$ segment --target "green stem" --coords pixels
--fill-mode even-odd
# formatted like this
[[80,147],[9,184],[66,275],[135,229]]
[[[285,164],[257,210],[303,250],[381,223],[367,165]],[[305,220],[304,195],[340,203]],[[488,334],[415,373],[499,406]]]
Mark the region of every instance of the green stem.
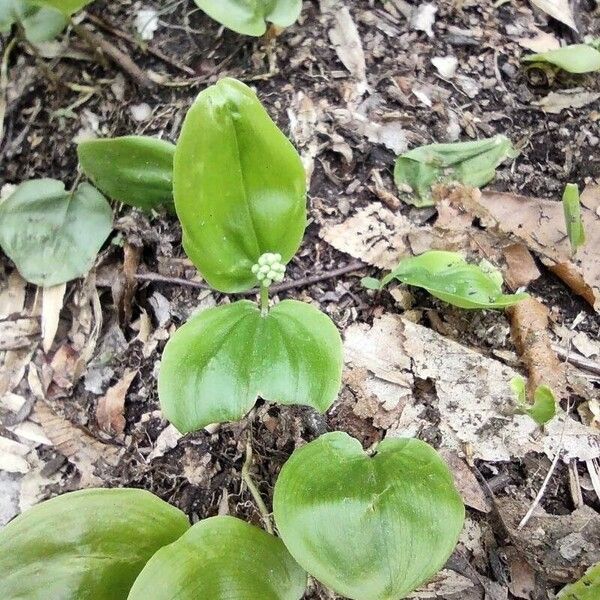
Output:
[[274,533],[269,512],[261,496],[259,491],[251,477],[249,471],[252,464],[252,447],[250,441],[247,441],[246,448],[246,457],[241,472],[242,478],[251,494],[262,517],[266,531],[271,535]]
[[269,308],[269,292],[268,287],[261,285],[260,290],[260,299],[261,313],[264,317],[268,314]]

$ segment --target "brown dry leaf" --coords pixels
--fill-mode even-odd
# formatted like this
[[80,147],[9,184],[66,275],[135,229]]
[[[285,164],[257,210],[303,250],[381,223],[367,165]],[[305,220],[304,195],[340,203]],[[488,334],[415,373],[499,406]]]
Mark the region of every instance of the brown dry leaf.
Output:
[[102,443],[84,430],[78,427],[63,417],[55,413],[48,404],[39,400],[34,407],[34,417],[41,425],[46,435],[50,439],[57,451],[67,458],[78,470],[81,476],[80,487],[91,487],[103,484],[102,480],[95,474],[95,466],[105,463],[114,467],[117,463],[121,452],[118,448]]
[[566,375],[565,364],[559,360],[553,348],[548,330],[549,322],[549,311],[543,304],[532,296],[507,309],[511,322],[511,335],[516,348],[528,371],[529,376],[527,385],[530,399],[533,399],[534,391],[541,385],[548,385],[558,398],[564,397],[566,390]]
[[[354,382],[355,409],[371,418],[374,426],[386,429],[388,436],[414,436],[434,426],[427,416],[432,405],[439,415],[439,422],[434,423],[441,437],[440,447],[460,451],[469,446],[472,458],[490,461],[507,461],[514,457],[522,457],[529,452],[543,453],[552,458],[562,448],[564,461],[574,458],[586,460],[600,456],[600,434],[563,414],[546,425],[546,435],[541,435],[535,422],[526,415],[515,414],[515,402],[508,382],[518,373],[496,360],[484,356],[425,327],[415,324],[397,315],[385,314],[369,326],[365,324],[353,324],[346,331],[344,347],[347,367],[358,372]],[[430,395],[425,398],[419,386],[429,381],[432,388]]]
[[540,107],[544,112],[552,114],[558,114],[567,109],[578,109],[595,102],[600,98],[600,93],[592,92],[588,91],[583,88],[573,88],[573,89],[551,92],[540,100],[530,104]]
[[60,312],[63,306],[64,297],[66,289],[66,282],[58,285],[50,287],[44,287],[42,294],[42,313],[41,317],[42,341],[42,346],[45,353],[49,352],[55,337],[58,328]]
[[515,547],[509,546],[501,549],[501,551],[506,560],[506,564],[509,574],[509,582],[508,584],[511,594],[517,598],[525,600],[532,600],[536,587],[536,574],[534,570],[523,558],[522,554]]
[[519,530],[518,525],[530,506],[530,499],[522,501],[510,498],[496,498],[496,504],[503,522],[507,529],[514,545],[527,561],[550,580],[556,582],[571,582],[581,577],[587,568],[600,561],[600,514],[586,504],[567,515],[548,514],[539,506],[524,530]]
[[6,280],[0,282],[0,319],[5,319],[10,316],[22,313],[25,305],[26,287],[26,282],[15,269]]
[[138,371],[126,371],[120,381],[107,390],[106,394],[99,400],[96,410],[96,419],[99,426],[102,430],[111,435],[120,435],[124,432],[125,424],[124,411],[125,399],[130,386]]
[[137,281],[135,277],[139,266],[142,251],[142,247],[135,246],[126,242],[123,249],[123,262],[122,269],[116,269],[115,278],[111,287],[113,298],[113,302],[117,309],[120,323],[126,325],[131,319],[132,307],[132,303],[137,287]]
[[473,582],[468,578],[450,569],[444,569],[437,574],[431,581],[411,594],[408,598],[416,600],[443,599],[450,595],[461,594],[475,587]]
[[504,247],[503,252],[507,267],[503,272],[507,284],[512,290],[516,290],[522,287],[526,287],[530,283],[539,278],[541,274],[530,252],[524,244],[516,243]]
[[530,0],[532,4],[540,9],[550,16],[568,26],[577,32],[577,28],[569,0]]
[[0,322],[0,350],[15,350],[29,347],[34,343],[34,339],[41,331],[39,319],[35,318],[20,318],[15,320],[6,320]]
[[49,366],[50,368],[49,373],[45,376],[50,378],[49,386],[47,389],[48,397],[54,399],[70,395],[72,388],[82,375],[84,367],[81,361],[80,356],[69,343],[65,343],[58,348],[54,354]]

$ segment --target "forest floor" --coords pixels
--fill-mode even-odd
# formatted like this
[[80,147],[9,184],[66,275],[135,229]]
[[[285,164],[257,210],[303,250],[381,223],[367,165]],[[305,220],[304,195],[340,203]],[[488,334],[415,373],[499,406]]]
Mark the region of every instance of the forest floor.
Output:
[[[96,0],[80,20],[129,59],[102,62],[74,33],[41,48],[42,62],[22,47],[9,63],[4,137],[0,142],[0,186],[46,176],[71,184],[78,178],[76,141],[91,137],[145,134],[176,142],[184,115],[198,92],[225,75],[251,84],[275,121],[299,149],[310,177],[309,226],[301,249],[288,269],[289,288],[277,296],[311,302],[332,317],[344,337],[346,365],[340,398],[325,416],[305,407],[280,407],[259,402],[244,420],[183,437],[161,417],[155,385],[161,354],[168,337],[195,311],[230,301],[205,287],[181,248],[181,230],[174,216],[147,216],[126,207],[115,206],[115,231],[87,279],[68,283],[65,296],[54,301],[59,329],[46,352],[40,339],[40,314],[53,308],[19,278],[8,258],[0,256],[0,327],[7,332],[20,318],[21,334],[0,342],[0,525],[39,500],[87,486],[142,487],[179,507],[195,520],[217,514],[237,515],[259,524],[260,515],[240,476],[247,438],[253,447],[252,474],[269,506],[278,471],[294,449],[328,430],[345,430],[368,446],[387,435],[415,435],[433,444],[447,458],[469,511],[458,548],[438,578],[414,597],[454,600],[547,599],[600,558],[600,318],[592,306],[600,291],[600,77],[565,75],[553,70],[525,69],[520,59],[530,51],[600,36],[600,10],[593,0],[575,2],[576,32],[523,0],[492,3],[466,0],[408,3],[403,0],[306,0],[300,21],[271,43],[225,31],[187,0],[143,3],[160,11],[152,39],[141,43],[135,24],[141,2]],[[514,289],[525,285],[536,302],[527,314],[455,309],[415,288],[398,287],[378,293],[361,288],[360,277],[381,275],[404,256],[433,246],[454,248],[498,264]],[[469,189],[440,189],[438,206],[418,209],[404,202],[393,181],[394,157],[418,145],[507,135],[520,153],[502,165],[482,196]],[[589,241],[577,264],[584,275],[584,286],[562,281],[559,254],[565,238],[552,213],[569,181],[584,189]],[[549,373],[560,392],[562,412],[542,431],[525,415],[515,415],[509,381],[517,372],[535,378],[538,371]],[[529,330],[545,348],[545,358],[533,360],[516,340]],[[306,598],[333,598],[314,584]],[[518,524],[533,506],[533,515],[521,529]]]

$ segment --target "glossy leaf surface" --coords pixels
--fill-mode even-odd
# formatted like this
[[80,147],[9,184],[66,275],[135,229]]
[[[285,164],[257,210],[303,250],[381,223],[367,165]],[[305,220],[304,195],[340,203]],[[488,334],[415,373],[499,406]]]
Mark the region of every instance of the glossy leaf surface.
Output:
[[68,21],[64,14],[53,8],[37,6],[31,2],[23,0],[0,0],[0,32],[8,33],[12,25],[18,22],[22,25],[27,40],[35,44],[49,41],[53,39],[63,31]]
[[247,86],[233,79],[224,79],[201,93],[187,114],[175,154],[174,189],[176,210],[183,229],[183,243],[186,253],[211,286],[223,292],[233,292],[251,289],[257,282],[251,269],[263,253],[280,253],[284,264],[290,260],[300,245],[306,224],[305,174],[298,153],[270,118],[254,93]]
[[32,0],[33,3],[42,6],[51,7],[57,9],[66,15],[71,15],[92,2],[94,0]]
[[43,286],[53,286],[84,275],[92,266],[99,250],[112,230],[112,211],[105,198],[91,185],[82,183],[73,194],[66,191],[62,182],[50,179],[38,179],[23,183],[5,200],[0,205],[0,245],[6,254],[13,260],[22,276],[28,281]]
[[259,396],[269,401],[287,405],[304,404],[323,412],[331,406],[340,388],[342,365],[342,348],[340,335],[332,321],[324,314],[306,303],[287,300],[278,304],[264,317],[253,302],[245,301],[203,311],[177,330],[165,348],[162,359],[158,385],[160,402],[164,415],[182,432],[194,431],[212,423],[239,420],[250,410]]
[[0,531],[0,596],[4,600],[125,600],[136,577],[153,554],[160,548],[175,541],[190,527],[186,515],[148,492],[135,489],[89,489],[66,494],[36,506],[15,519]]
[[304,593],[307,577],[290,555],[281,540],[239,519],[227,516],[219,516],[200,521],[174,543],[158,551],[149,562],[136,581],[129,596],[129,600],[300,600]]
[[437,453],[427,443],[414,439],[386,439],[380,443],[373,457],[366,454],[357,440],[342,432],[333,432],[325,435],[295,451],[283,468],[276,483],[274,497],[274,515],[279,532],[290,553],[307,572],[340,595],[356,600],[389,600],[402,598],[429,579],[443,566],[455,547],[464,522],[464,508],[449,470]]
[[585,232],[581,212],[580,196],[578,186],[570,183],[566,185],[562,200],[563,204],[566,226],[568,235],[573,252],[585,243]]
[[483,187],[494,178],[496,168],[504,161],[517,155],[509,139],[502,135],[498,135],[492,138],[477,141],[443,144],[433,144],[416,148],[398,157],[395,164],[394,177],[396,184],[401,190],[408,185],[414,194],[404,196],[406,201],[417,206],[428,206],[434,203],[431,194],[431,186],[443,180],[453,180],[476,187]]
[[502,293],[502,277],[498,271],[482,268],[482,266],[469,263],[457,253],[442,251],[428,251],[418,256],[405,259],[388,275],[382,281],[382,286],[387,285],[391,280],[396,279],[406,284],[424,288],[434,296],[457,307],[468,309],[480,309],[487,308],[500,309],[514,304],[526,298],[528,294],[518,294],[506,295]]
[[542,62],[552,64],[568,72],[578,74],[592,72],[600,70],[600,51],[590,45],[584,44],[576,44],[542,53],[529,55],[523,58],[523,62]]
[[158,209],[162,207],[173,207],[173,161],[175,146],[168,142],[151,137],[139,136],[127,136],[110,139],[99,139],[82,142],[78,146],[78,157],[83,171],[101,191],[111,198],[145,210]]
[[600,562],[590,568],[583,577],[576,582],[565,587],[558,595],[558,600],[598,600],[600,597]]
[[209,16],[229,29],[245,35],[260,36],[266,32],[268,22],[283,28],[290,26],[298,19],[302,6],[302,0],[195,0],[196,4]]

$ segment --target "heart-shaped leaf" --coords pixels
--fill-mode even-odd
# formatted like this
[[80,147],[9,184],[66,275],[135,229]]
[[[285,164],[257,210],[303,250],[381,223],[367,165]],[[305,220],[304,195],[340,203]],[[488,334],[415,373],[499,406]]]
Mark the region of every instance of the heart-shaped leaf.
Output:
[[22,26],[27,40],[34,44],[50,41],[63,31],[68,21],[63,13],[53,8],[41,7],[25,0],[1,0],[0,5],[0,32],[7,34],[13,24],[19,22]]
[[268,21],[281,28],[290,27],[299,17],[302,6],[302,0],[195,0],[196,4],[209,16],[226,27],[241,34],[253,36],[262,36],[266,31]]
[[270,118],[251,89],[234,79],[224,79],[200,94],[186,116],[175,153],[174,170],[174,191],[176,210],[183,229],[183,243],[186,253],[211,286],[223,292],[233,292],[251,289],[257,282],[251,269],[262,254],[279,253],[285,265],[300,246],[306,224],[305,174],[297,152]]
[[306,586],[306,575],[289,554],[281,540],[239,519],[227,516],[219,516],[200,521],[174,543],[158,551],[148,563],[137,579],[131,590],[128,600],[301,600]]
[[414,439],[386,439],[380,443],[373,457],[365,453],[357,440],[340,431],[324,435],[295,451],[283,468],[276,483],[274,497],[274,515],[279,532],[290,553],[307,572],[339,594],[354,600],[395,600],[406,597],[410,592],[431,578],[444,564],[454,549],[464,521],[464,506],[454,486],[452,474],[437,453],[427,443]]
[[173,161],[175,146],[169,142],[150,137],[140,136],[127,136],[110,139],[99,139],[82,142],[78,146],[78,157],[83,171],[101,191],[111,198],[147,211],[163,207],[173,207]]
[[552,64],[568,72],[578,74],[593,72],[600,70],[600,51],[587,44],[576,44],[542,53],[529,55],[521,59],[525,62],[540,62]]
[[382,281],[382,287],[388,284],[391,280],[396,279],[406,284],[424,288],[432,295],[455,306],[466,309],[482,309],[486,308],[501,309],[515,304],[529,296],[523,293],[508,295],[502,294],[502,275],[488,264],[486,267],[469,263],[457,253],[444,251],[428,251],[418,256],[405,259],[388,275]]
[[559,600],[598,600],[600,597],[600,562],[590,568],[580,580],[562,589],[558,596]]
[[112,211],[104,197],[91,185],[83,183],[73,192],[67,192],[62,182],[50,179],[40,179],[23,182],[0,206],[0,245],[8,256],[13,260],[22,276],[29,282],[43,286],[53,286],[84,275],[92,266],[99,250],[112,230]]
[[71,15],[94,1],[92,0],[30,0],[35,4],[42,6],[51,7],[57,9],[66,15]]
[[160,401],[163,412],[179,431],[186,433],[197,430],[211,423],[239,420],[252,408],[258,396],[282,404],[306,404],[324,413],[335,400],[341,383],[342,347],[339,331],[327,316],[306,303],[287,300],[278,304],[265,315],[249,300],[203,311],[177,330],[164,349],[158,383]]
[[476,187],[483,187],[495,177],[495,169],[505,160],[517,155],[509,139],[502,135],[498,135],[492,138],[469,142],[442,144],[433,144],[416,148],[398,157],[395,164],[394,177],[396,185],[403,191],[408,185],[414,194],[404,196],[406,201],[418,207],[433,205],[431,186],[442,180],[455,180]]
[[125,600],[135,579],[151,556],[160,548],[177,540],[190,526],[185,514],[146,491],[134,489],[89,489],[66,494],[36,506],[15,519],[0,531],[0,583],[1,597],[6,600],[20,599],[38,600],[61,599]]

